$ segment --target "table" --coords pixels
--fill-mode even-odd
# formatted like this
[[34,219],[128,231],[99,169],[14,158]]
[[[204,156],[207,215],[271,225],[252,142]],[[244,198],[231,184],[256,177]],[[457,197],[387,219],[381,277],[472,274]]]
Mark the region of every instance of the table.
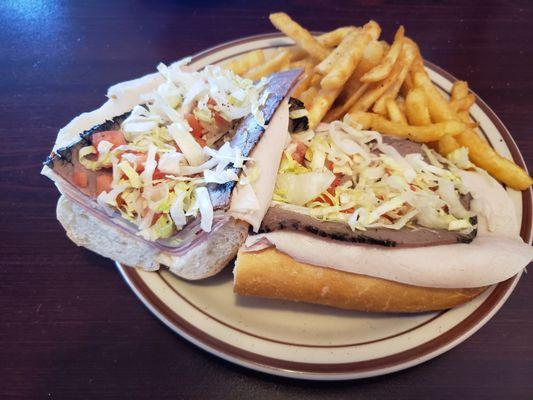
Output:
[[111,262],[71,244],[55,217],[55,203],[59,195],[49,180],[39,175],[40,164],[51,148],[58,129],[76,115],[101,105],[108,85],[151,72],[159,61],[169,62],[227,40],[273,30],[267,18],[269,11],[285,10],[309,29],[324,30],[351,23],[361,24],[373,17],[383,26],[383,36],[389,40],[400,21],[419,44],[426,58],[470,83],[472,88],[491,106],[511,131],[531,168],[533,159],[533,81],[530,74],[533,61],[533,7],[524,3],[480,4],[370,1],[366,3],[315,0],[286,2],[210,1],[98,1],[4,1],[0,4],[0,107],[2,111],[0,159],[0,378],[0,399],[150,398],[289,399],[340,398],[532,398],[533,348],[531,338],[533,326],[531,274],[526,274],[503,309],[471,339],[449,352],[425,364],[392,375],[359,381],[322,383],[282,379],[243,369],[211,356],[172,333],[153,317],[128,289]]

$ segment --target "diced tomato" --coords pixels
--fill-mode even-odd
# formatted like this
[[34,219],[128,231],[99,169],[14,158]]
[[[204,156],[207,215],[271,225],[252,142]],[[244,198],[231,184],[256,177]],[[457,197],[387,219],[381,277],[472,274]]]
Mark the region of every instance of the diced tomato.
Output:
[[218,126],[222,126],[225,124],[227,124],[227,121],[223,118],[219,112],[215,111],[213,111],[214,118],[217,125]]
[[333,206],[333,202],[328,196],[324,195],[325,196],[320,196],[314,199],[313,201],[322,203],[326,203],[330,205],[331,206]]
[[124,199],[122,198],[122,194],[119,194],[116,198],[116,202],[119,208],[120,207],[121,207],[126,204]]
[[76,169],[73,174],[73,180],[75,185],[82,188],[86,188],[88,185],[88,175],[86,171],[84,171]]
[[152,223],[151,223],[152,225],[156,223],[159,218],[164,214],[161,213],[155,213],[152,219]]
[[334,168],[333,162],[332,162],[328,160],[327,159],[325,164],[327,168],[331,171],[333,171],[333,167]]
[[213,108],[216,104],[216,102],[211,98],[210,98],[207,103],[214,116],[215,122],[219,127],[224,125],[228,123],[221,115],[221,114]]
[[196,117],[192,114],[187,114],[186,119],[189,125],[192,129],[192,134],[195,138],[199,138],[203,135],[204,130],[202,126]]
[[117,130],[115,131],[107,131],[97,132],[92,135],[92,143],[95,148],[98,148],[98,144],[102,141],[107,141],[111,143],[115,147],[126,144],[126,142],[123,131]]
[[161,172],[157,167],[155,171],[154,170],[153,178],[154,180],[161,179],[165,178],[166,174],[166,173]]
[[293,141],[296,145],[296,147],[294,151],[291,155],[291,156],[294,160],[300,164],[304,164],[303,163],[305,159],[305,154],[307,150],[307,146],[304,144],[298,141]]
[[103,174],[99,174],[96,178],[96,190],[99,195],[102,191],[106,191],[106,192],[111,190],[112,177],[112,173],[101,173]]
[[340,178],[338,174],[336,174],[334,179],[332,183],[328,189],[328,192],[333,195],[335,195],[335,188],[339,186],[340,184]]
[[350,208],[342,211],[341,212],[350,214],[354,212],[355,210],[354,208]]
[[202,147],[206,146],[206,141],[201,137],[196,137],[195,139],[198,144]]

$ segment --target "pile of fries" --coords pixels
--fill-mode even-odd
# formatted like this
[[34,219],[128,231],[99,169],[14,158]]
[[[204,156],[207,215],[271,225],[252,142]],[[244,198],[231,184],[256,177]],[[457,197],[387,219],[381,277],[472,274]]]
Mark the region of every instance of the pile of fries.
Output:
[[475,102],[475,96],[470,93],[467,82],[459,81],[454,83],[449,100],[431,82],[417,44],[405,35],[403,25],[398,28],[391,45],[380,39],[381,27],[372,20],[361,27],[351,26],[342,27],[316,37],[284,13],[270,14],[270,20],[275,27],[294,41],[296,45],[277,49],[267,55],[263,50],[254,50],[231,61],[225,66],[240,75],[255,81],[274,72],[295,68],[304,68],[304,75],[292,96],[303,101],[308,111],[310,128],[316,127],[319,123],[345,119],[349,123],[386,134],[407,138],[416,142],[426,143],[444,156],[461,147],[468,148],[471,161],[488,172],[501,182],[517,190],[526,190],[533,182],[529,175],[513,162],[497,154],[482,136],[476,131],[477,125],[470,117],[469,109]]

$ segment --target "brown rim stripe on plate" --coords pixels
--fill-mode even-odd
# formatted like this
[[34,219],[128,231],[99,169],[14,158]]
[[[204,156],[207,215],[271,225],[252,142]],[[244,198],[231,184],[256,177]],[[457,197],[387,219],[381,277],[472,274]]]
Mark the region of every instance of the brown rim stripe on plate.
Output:
[[282,341],[252,333],[232,325],[210,314],[196,305],[184,295],[174,288],[163,275],[161,269],[155,273],[157,273],[168,288],[185,302],[202,314],[222,325],[246,335],[270,342],[280,344],[297,347],[316,348],[335,348],[352,347],[370,344],[394,338],[406,334],[431,322],[438,318],[448,311],[448,310],[437,312],[434,316],[419,324],[404,331],[385,337],[369,341],[335,345],[311,345],[307,344]]
[[[135,269],[121,266],[117,263],[122,272],[140,295],[146,305],[150,305],[160,313],[172,326],[205,346],[209,349],[246,364],[274,372],[284,371],[294,374],[312,374],[329,375],[362,373],[385,368],[392,368],[432,354],[447,346],[468,333],[480,323],[505,296],[517,278],[516,276],[498,284],[493,291],[477,309],[457,325],[433,339],[411,349],[388,356],[371,360],[350,363],[324,364],[306,363],[287,361],[260,355],[247,351],[226,343],[204,332],[187,322],[166,305],[145,283]],[[503,138],[512,155],[515,162],[527,171],[527,167],[512,137],[501,121],[488,106],[474,93],[476,97],[476,102],[495,126]],[[205,50],[192,58],[192,62],[196,62],[209,55],[230,47],[256,40],[282,38],[282,34],[274,33],[243,38]],[[530,241],[532,225],[531,217],[532,213],[532,194],[531,189],[522,192],[523,212],[522,217],[521,236],[526,242]],[[455,77],[430,62],[426,62],[427,66],[452,82],[457,81]]]

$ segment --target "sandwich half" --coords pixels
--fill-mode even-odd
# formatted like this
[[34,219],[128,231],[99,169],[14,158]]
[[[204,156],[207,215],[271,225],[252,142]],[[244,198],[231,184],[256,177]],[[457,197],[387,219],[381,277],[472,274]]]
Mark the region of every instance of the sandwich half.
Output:
[[[233,258],[247,236],[249,222],[260,221],[269,204],[276,177],[276,170],[286,141],[289,118],[287,95],[299,77],[301,70],[292,70],[276,73],[255,83],[216,66],[208,66],[198,72],[187,67],[187,59],[167,67],[160,63],[157,73],[116,85],[108,91],[109,100],[100,109],[79,116],[60,131],[53,151],[45,163],[43,173],[55,182],[61,194],[57,207],[57,216],[72,241],[97,253],[130,266],[156,271],[163,264],[178,276],[188,279],[202,279],[217,273]],[[253,189],[255,181],[261,181],[264,193],[257,194]],[[234,191],[240,194],[232,199]]]
[[355,310],[381,312],[419,312],[451,308],[481,294],[488,286],[509,278],[520,272],[531,260],[533,251],[519,237],[517,220],[512,202],[504,188],[486,173],[469,163],[466,148],[458,149],[445,158],[426,146],[362,129],[348,119],[320,125],[316,130],[294,135],[292,143],[285,150],[279,171],[272,203],[264,218],[257,234],[249,237],[238,255],[234,272],[234,291],[239,294],[308,302]]

